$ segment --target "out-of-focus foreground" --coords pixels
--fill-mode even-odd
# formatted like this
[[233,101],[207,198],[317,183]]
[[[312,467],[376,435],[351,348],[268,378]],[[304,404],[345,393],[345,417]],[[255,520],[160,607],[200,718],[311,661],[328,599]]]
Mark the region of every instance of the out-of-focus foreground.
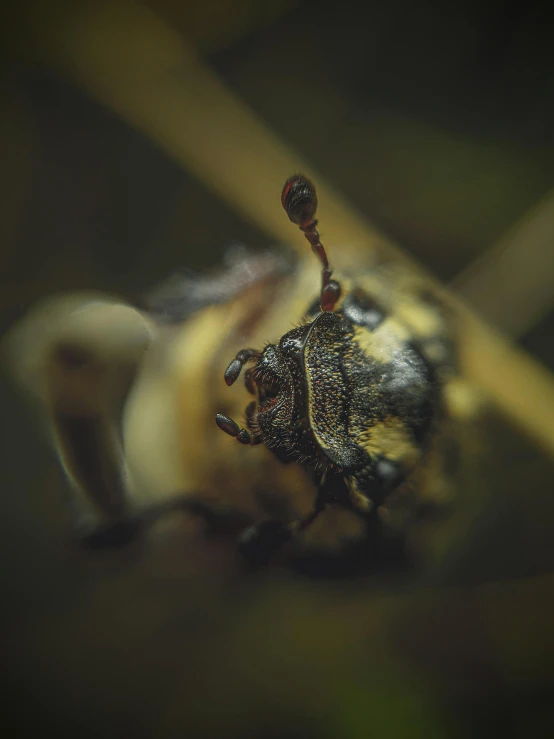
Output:
[[279,188],[293,166],[315,168],[341,197],[336,212],[328,205],[328,243],[336,246],[343,225],[347,241],[371,236],[377,249],[385,239],[357,220],[357,211],[464,300],[493,331],[469,321],[465,336],[470,365],[496,395],[500,411],[481,428],[485,441],[468,462],[471,499],[480,498],[479,515],[450,524],[444,558],[434,572],[398,580],[387,574],[338,583],[315,581],[276,570],[245,576],[226,542],[207,541],[177,520],[153,533],[147,546],[93,554],[79,551],[68,536],[62,476],[12,389],[3,379],[2,512],[5,720],[11,737],[52,729],[67,735],[201,736],[452,736],[552,736],[554,665],[554,468],[553,347],[554,309],[554,82],[549,25],[529,6],[512,10],[456,5],[441,14],[429,6],[404,2],[360,9],[357,4],[273,2],[182,3],[154,0],[144,6],[117,2],[21,3],[5,25],[1,150],[3,195],[0,213],[2,332],[37,298],[59,291],[92,288],[133,296],[177,270],[212,267],[232,241],[258,248],[294,237],[278,205]]

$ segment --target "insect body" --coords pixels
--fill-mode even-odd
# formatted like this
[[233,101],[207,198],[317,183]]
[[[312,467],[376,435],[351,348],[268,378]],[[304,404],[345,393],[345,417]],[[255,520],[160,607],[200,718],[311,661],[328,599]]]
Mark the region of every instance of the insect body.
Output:
[[431,362],[412,331],[355,280],[347,280],[347,289],[343,291],[340,283],[332,279],[325,250],[321,243],[314,219],[317,201],[314,187],[305,177],[295,176],[287,181],[283,190],[282,203],[291,220],[300,226],[323,266],[319,311],[313,306],[307,323],[286,333],[277,344],[270,344],[262,351],[240,350],[225,372],[225,381],[231,386],[238,378],[244,364],[252,364],[245,376],[246,389],[257,398],[246,409],[247,431],[222,414],[215,416],[218,426],[243,444],[254,445],[263,443],[283,461],[300,463],[313,471],[318,488],[314,509],[307,516],[288,522],[267,522],[250,529],[243,542],[245,551],[251,556],[266,558],[272,548],[311,524],[329,503],[349,507],[363,516],[370,516],[419,464],[429,447],[433,431],[442,411],[440,372],[446,368]]
[[[411,274],[386,264],[360,268],[339,264],[332,274],[317,228],[315,188],[305,177],[295,176],[286,183],[281,201],[290,219],[301,228],[323,267],[320,295],[314,295],[312,261],[301,259],[293,265],[280,254],[238,255],[222,273],[204,278],[186,277],[151,295],[145,304],[133,306],[103,295],[67,295],[36,307],[11,331],[4,344],[14,376],[36,402],[72,487],[76,521],[82,536],[102,542],[177,506],[195,516],[231,519],[244,528],[239,547],[247,557],[261,563],[284,552],[325,551],[335,554],[384,530],[402,530],[418,504],[444,500],[449,487],[443,446],[456,445],[456,409],[451,400],[463,382],[457,376],[452,328],[439,304]],[[243,373],[244,389],[235,383]],[[242,426],[232,419],[245,415]]]

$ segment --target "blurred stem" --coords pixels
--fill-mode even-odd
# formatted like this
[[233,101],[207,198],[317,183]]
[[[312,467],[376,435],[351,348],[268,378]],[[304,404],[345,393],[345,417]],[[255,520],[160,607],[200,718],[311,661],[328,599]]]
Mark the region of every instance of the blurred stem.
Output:
[[[33,4],[14,42],[23,56],[45,63],[86,91],[156,143],[248,219],[280,241],[306,255],[306,245],[302,235],[291,226],[278,204],[281,185],[290,174],[300,170],[317,181],[322,235],[326,244],[341,244],[341,263],[359,263],[377,251],[409,264],[421,274],[424,270],[372,228],[302,157],[284,144],[213,74],[186,43],[152,11],[139,5],[114,3]],[[462,360],[466,376],[492,396],[500,408],[550,454],[554,454],[554,384],[551,375],[537,362],[483,322],[457,298],[427,275],[428,279],[460,316]],[[297,115],[310,115],[308,105]]]
[[554,189],[547,196],[510,230],[502,239],[488,249],[453,281],[452,286],[473,308],[511,336],[518,337],[530,329],[550,311],[554,304]]

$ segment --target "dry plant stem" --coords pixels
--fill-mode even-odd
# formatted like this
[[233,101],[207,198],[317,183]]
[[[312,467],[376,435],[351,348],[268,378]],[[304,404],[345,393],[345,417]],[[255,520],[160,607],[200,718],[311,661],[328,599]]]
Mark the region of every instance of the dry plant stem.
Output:
[[550,311],[554,305],[554,190],[551,190],[545,197],[511,228],[506,235],[482,254],[452,282],[451,287],[478,312],[486,317],[495,325],[511,336],[521,336]]

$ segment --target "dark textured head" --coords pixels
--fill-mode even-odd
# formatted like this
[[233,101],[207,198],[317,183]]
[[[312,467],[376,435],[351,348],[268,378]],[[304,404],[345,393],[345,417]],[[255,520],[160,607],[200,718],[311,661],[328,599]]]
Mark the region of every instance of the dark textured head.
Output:
[[248,424],[251,430],[267,446],[275,451],[282,460],[298,461],[317,468],[324,468],[334,464],[340,467],[354,467],[361,462],[364,455],[347,439],[349,390],[344,381],[344,363],[349,351],[351,335],[348,323],[341,315],[328,312],[320,312],[312,322],[292,330],[283,336],[278,345],[268,345],[257,359],[254,368],[247,373],[247,383],[257,396],[257,402],[248,415]]

